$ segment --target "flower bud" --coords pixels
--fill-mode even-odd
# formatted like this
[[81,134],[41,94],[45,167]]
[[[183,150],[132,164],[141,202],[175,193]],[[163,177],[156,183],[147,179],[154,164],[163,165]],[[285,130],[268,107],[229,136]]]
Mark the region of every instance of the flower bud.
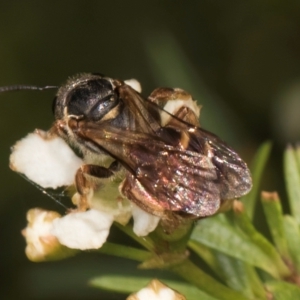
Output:
[[156,300],[183,300],[187,299],[184,296],[173,290],[156,279],[155,279],[150,282],[148,286],[142,289],[136,293],[131,295],[126,299],[129,300],[149,300],[147,299]]
[[150,214],[134,204],[132,204],[132,214],[134,222],[133,230],[136,235],[139,236],[147,236],[150,232],[154,231],[158,224],[160,220],[160,217]]
[[92,209],[84,212],[76,212],[70,213],[62,218],[58,218],[53,221],[53,226],[51,232],[59,241],[63,245],[67,246],[68,248],[84,250],[93,249],[97,249],[101,247],[106,241],[111,226],[113,222],[113,218],[111,215]]
[[57,187],[73,185],[76,171],[83,163],[81,159],[75,155],[75,154],[63,139],[57,136],[48,137],[46,132],[36,130],[34,133],[30,133],[24,138],[19,141],[13,146],[10,158],[10,167],[15,171],[25,175],[34,182],[44,188],[52,188],[56,189]]
[[135,79],[127,79],[129,80],[125,80],[125,84],[129,85],[132,88],[138,92],[141,93],[142,89],[140,82]]
[[22,230],[22,235],[25,237],[27,244],[25,251],[28,258],[32,261],[37,262],[51,260],[57,260],[65,258],[73,255],[77,252],[67,248],[60,244],[58,240],[51,232],[54,220],[58,219],[62,216],[56,212],[52,211],[48,211],[37,208],[28,211],[27,216],[28,224],[26,228]]

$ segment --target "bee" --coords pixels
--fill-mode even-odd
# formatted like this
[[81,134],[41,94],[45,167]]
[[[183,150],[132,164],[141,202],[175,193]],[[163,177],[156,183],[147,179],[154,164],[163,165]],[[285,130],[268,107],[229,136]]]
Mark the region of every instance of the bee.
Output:
[[[123,179],[118,188],[121,194],[144,210],[163,219],[182,218],[200,218],[214,215],[226,202],[240,197],[249,192],[252,186],[251,175],[246,164],[233,149],[215,135],[200,127],[197,115],[186,103],[193,97],[182,89],[160,88],[153,91],[148,98],[143,98],[141,94],[123,81],[96,74],[87,73],[75,76],[59,88],[53,103],[53,109],[55,120],[50,132],[63,138],[70,146],[79,150],[86,163],[79,168],[75,176],[75,185],[80,197],[79,209],[84,210],[88,208],[88,195],[95,186],[100,187],[108,179],[122,174]],[[172,115],[164,108],[166,104],[181,98],[183,104]]]

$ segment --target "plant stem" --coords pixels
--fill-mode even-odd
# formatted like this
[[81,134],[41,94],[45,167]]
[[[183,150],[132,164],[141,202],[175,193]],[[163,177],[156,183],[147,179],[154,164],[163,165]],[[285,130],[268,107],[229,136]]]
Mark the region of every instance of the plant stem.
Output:
[[101,253],[112,255],[120,257],[134,260],[142,262],[151,258],[152,254],[150,252],[132,247],[106,242],[98,251]]
[[[203,291],[221,300],[249,300],[238,292],[231,289],[220,283],[213,278],[208,275],[200,269],[188,259],[187,259],[179,263],[166,268],[179,275],[183,278],[188,282],[194,285]],[[138,249],[131,247],[107,242],[103,246],[99,251],[101,253],[107,254],[142,262],[151,258],[152,254],[147,251]]]
[[154,251],[154,249],[155,249],[153,240],[148,236],[142,237],[137,236],[133,231],[132,228],[132,226],[127,226],[129,225],[124,226],[116,222],[115,221],[114,225],[129,236],[136,241],[141,245],[150,251]]

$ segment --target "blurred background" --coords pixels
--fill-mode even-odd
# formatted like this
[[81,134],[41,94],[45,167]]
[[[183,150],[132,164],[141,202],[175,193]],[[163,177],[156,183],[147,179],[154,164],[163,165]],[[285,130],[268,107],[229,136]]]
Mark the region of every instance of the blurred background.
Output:
[[[203,108],[201,112],[201,125],[220,136],[236,149],[249,164],[258,146],[265,140],[273,141],[272,158],[268,165],[262,188],[266,190],[279,190],[282,198],[286,198],[282,177],[282,152],[287,143],[295,143],[300,137],[300,6],[299,1],[206,1],[104,1],[34,1],[0,1],[0,85],[26,84],[41,85],[62,85],[69,76],[82,72],[98,72],[120,79],[136,78],[142,83],[143,94],[147,95],[155,88],[161,86],[180,87],[190,92]],[[51,106],[55,91],[36,92],[24,91],[0,94],[0,123],[1,137],[0,158],[1,170],[0,237],[1,299],[124,299],[124,295],[110,294],[88,287],[87,280],[96,275],[116,273],[121,274],[136,274],[136,263],[93,253],[86,253],[61,262],[36,264],[28,261],[24,253],[25,243],[19,231],[26,226],[26,211],[34,206],[63,211],[50,199],[8,168],[10,146],[36,128],[47,130],[53,121]],[[111,235],[124,240],[116,229]],[[161,272],[143,272],[138,274],[154,274],[157,278]]]

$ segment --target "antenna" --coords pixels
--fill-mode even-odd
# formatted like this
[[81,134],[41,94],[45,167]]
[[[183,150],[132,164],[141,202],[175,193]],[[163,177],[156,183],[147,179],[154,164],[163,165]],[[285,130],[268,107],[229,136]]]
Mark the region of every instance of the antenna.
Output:
[[[19,91],[25,90],[42,91],[49,89],[57,89],[60,87],[56,86],[47,86],[39,87],[41,86],[21,85],[12,85],[10,86],[6,86],[0,87],[0,93],[4,92]],[[59,199],[65,196],[64,192],[63,192],[59,194],[55,194],[47,191],[47,190],[31,180],[24,174],[18,172],[18,174],[33,185],[38,189],[44,194],[51,198],[53,200],[59,205],[63,207],[64,209],[68,210],[69,208],[64,205]]]
[[0,93],[5,92],[15,91],[26,90],[34,90],[41,91],[49,89],[57,89],[60,87],[56,86],[47,86],[41,87],[37,86],[23,85],[13,85],[11,86],[6,86],[0,87]]

